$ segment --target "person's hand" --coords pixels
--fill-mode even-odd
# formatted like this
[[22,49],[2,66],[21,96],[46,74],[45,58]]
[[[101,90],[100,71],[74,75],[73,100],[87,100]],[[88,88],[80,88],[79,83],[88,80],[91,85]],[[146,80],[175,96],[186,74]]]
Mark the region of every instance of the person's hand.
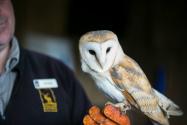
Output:
[[121,113],[119,109],[109,104],[107,104],[104,108],[102,112],[97,106],[92,106],[89,110],[89,114],[86,115],[83,120],[83,124],[86,125],[130,125],[130,121],[128,116]]

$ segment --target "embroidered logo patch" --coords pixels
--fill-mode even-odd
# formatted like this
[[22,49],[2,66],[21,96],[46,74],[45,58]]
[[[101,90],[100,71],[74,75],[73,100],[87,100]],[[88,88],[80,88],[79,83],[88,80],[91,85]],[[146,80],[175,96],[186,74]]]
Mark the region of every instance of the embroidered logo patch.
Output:
[[41,102],[42,100],[43,111],[46,112],[57,112],[58,111],[56,99],[54,93],[52,89],[38,89],[40,96]]

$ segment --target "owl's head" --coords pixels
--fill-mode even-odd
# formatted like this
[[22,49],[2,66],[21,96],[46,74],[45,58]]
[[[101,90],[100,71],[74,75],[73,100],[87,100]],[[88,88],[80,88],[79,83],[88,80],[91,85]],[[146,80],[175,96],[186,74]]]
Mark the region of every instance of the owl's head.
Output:
[[118,39],[116,35],[111,31],[105,30],[97,30],[99,31],[94,31],[88,32],[81,37],[79,43],[79,48],[81,59],[82,67],[83,71],[88,72],[87,70],[91,70],[97,72],[104,72],[110,69],[111,67],[119,62],[121,58],[124,54],[122,49],[118,41]]

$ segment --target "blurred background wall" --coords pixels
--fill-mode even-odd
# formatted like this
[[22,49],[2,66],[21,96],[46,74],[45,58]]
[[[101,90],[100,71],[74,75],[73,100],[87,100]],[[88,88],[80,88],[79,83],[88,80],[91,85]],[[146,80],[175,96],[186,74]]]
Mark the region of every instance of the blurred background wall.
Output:
[[[48,54],[66,62],[70,62],[68,66],[74,70],[78,78],[81,82],[93,104],[96,104],[102,106],[107,100],[95,87],[91,78],[80,70],[80,65],[78,47],[78,41],[80,36],[84,33],[91,30],[106,29],[114,31],[118,36],[124,51],[138,62],[148,77],[153,86],[157,88],[179,105],[184,110],[184,116],[180,117],[171,118],[171,125],[185,125],[187,122],[186,110],[187,112],[187,78],[186,80],[187,72],[187,53],[186,49],[187,35],[187,5],[185,0],[170,1],[162,0],[148,1],[150,0],[118,0],[114,1],[102,0],[96,0],[92,1],[84,0],[23,0],[13,0],[16,18],[16,35],[23,46],[33,50]],[[142,124],[148,124],[141,114],[132,113],[133,115],[133,125]]]

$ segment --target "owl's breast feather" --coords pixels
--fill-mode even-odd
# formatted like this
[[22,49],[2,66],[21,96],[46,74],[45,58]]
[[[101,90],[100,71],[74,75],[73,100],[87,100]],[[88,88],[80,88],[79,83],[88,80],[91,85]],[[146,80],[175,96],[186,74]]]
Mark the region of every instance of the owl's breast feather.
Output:
[[121,91],[110,82],[113,82],[109,80],[108,81],[107,76],[94,75],[93,78],[94,76],[94,80],[96,84],[96,85],[106,96],[111,98],[111,99],[115,101],[120,102],[124,101],[125,98]]

